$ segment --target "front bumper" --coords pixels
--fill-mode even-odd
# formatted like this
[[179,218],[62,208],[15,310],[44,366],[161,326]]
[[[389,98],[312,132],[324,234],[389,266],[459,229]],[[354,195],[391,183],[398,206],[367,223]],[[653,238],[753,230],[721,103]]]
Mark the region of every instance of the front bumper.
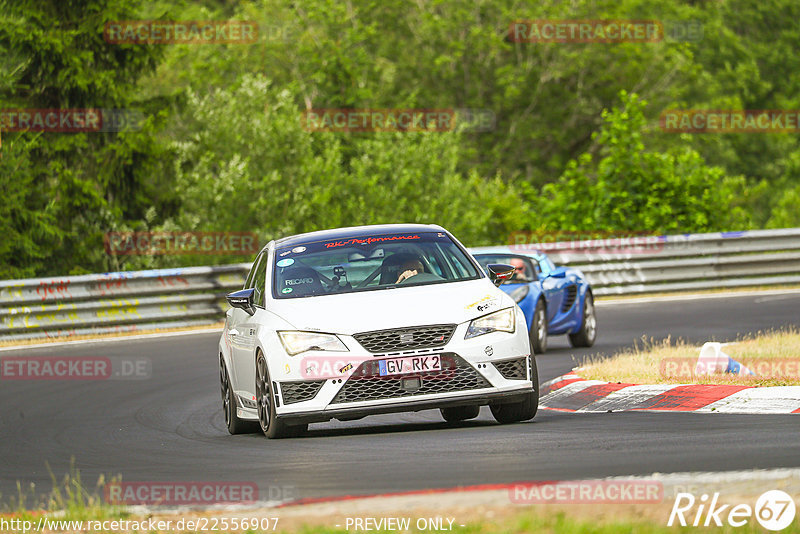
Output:
[[320,422],[325,422],[335,419],[344,420],[357,419],[369,415],[373,415],[404,412],[413,412],[432,409],[466,406],[480,406],[490,404],[495,401],[510,402],[524,401],[526,395],[531,393],[532,389],[529,385],[514,390],[478,392],[443,398],[419,399],[404,399],[400,402],[386,403],[367,406],[359,406],[345,407],[341,405],[320,411],[306,412],[295,414],[287,414],[278,417],[290,424],[298,424]]
[[[367,415],[415,411],[457,406],[486,405],[498,402],[515,402],[530,394],[538,385],[531,382],[533,364],[524,316],[517,312],[515,333],[496,332],[465,340],[467,323],[458,325],[450,340],[443,346],[383,354],[368,353],[352,336],[340,336],[350,351],[346,353],[309,352],[300,357],[272,359],[269,363],[273,387],[278,394],[276,400],[276,417],[291,423],[324,422],[333,419],[356,419]],[[378,361],[388,358],[437,355],[441,356],[442,370],[396,376],[379,376]],[[239,418],[256,419],[257,415],[251,404],[241,402],[238,408]],[[311,370],[325,371],[320,374],[309,376]],[[415,376],[419,377],[419,383],[412,382]]]

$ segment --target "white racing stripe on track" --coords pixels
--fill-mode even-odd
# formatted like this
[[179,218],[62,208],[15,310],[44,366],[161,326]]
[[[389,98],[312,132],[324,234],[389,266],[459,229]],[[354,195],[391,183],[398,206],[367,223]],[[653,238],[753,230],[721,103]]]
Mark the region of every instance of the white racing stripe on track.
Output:
[[751,388],[745,389],[697,410],[699,412],[731,413],[744,414],[788,414],[800,408],[800,386],[776,386],[763,388]]
[[571,383],[542,397],[539,402],[540,406],[546,406],[547,402],[556,401],[564,397],[568,397],[577,393],[593,385],[605,384],[606,382],[594,380],[583,380]]
[[658,395],[677,387],[677,385],[671,384],[669,385],[635,385],[627,387],[611,393],[607,396],[576,411],[586,413],[616,411],[626,410]]

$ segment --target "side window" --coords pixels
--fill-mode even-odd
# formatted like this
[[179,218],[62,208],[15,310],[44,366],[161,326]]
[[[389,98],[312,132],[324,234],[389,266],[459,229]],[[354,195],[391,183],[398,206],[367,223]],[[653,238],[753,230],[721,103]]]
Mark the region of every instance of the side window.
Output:
[[537,274],[540,279],[547,277],[552,270],[546,259],[542,258],[541,260],[533,260],[533,263],[536,270]]
[[266,258],[268,257],[268,253],[264,253],[257,263],[255,274],[253,278],[253,287],[255,288],[253,299],[254,304],[261,307],[264,307],[265,301],[266,264]]
[[529,260],[531,261],[526,261],[526,269],[532,269],[530,272],[526,273],[531,281],[536,281],[539,279],[541,270],[540,269],[537,261],[533,260]]
[[243,289],[248,289],[253,287],[254,276],[257,271],[258,266],[261,260],[265,253],[261,253],[255,259],[247,276]]
[[467,259],[454,244],[450,244],[445,247],[443,247],[448,258],[451,262],[454,270],[459,278],[466,278],[475,275],[474,269],[471,265],[467,263]]
[[445,277],[442,267],[439,262],[437,256],[434,251],[428,249],[425,253],[425,257],[428,263],[432,267],[433,273],[441,277]]

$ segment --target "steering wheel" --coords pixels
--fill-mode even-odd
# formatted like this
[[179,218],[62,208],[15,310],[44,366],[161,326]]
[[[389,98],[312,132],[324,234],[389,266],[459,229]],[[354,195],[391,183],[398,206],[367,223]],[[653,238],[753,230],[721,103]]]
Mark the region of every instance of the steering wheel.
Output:
[[[352,289],[351,285],[347,279],[347,274],[345,269],[341,266],[336,266],[333,270],[333,275],[334,275],[331,279],[329,289],[330,292],[342,291],[343,290]],[[343,286],[340,281],[343,277],[345,284]]]

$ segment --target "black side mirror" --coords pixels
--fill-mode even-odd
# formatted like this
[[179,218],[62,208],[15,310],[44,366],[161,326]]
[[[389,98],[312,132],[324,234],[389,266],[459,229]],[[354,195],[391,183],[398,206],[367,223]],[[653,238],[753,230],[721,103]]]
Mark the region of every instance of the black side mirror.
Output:
[[486,266],[488,271],[490,280],[498,287],[505,281],[511,278],[515,272],[515,267],[507,264],[489,264]]
[[253,304],[254,288],[250,288],[231,293],[226,296],[227,301],[232,307],[242,309],[250,315],[254,315],[255,309]]

